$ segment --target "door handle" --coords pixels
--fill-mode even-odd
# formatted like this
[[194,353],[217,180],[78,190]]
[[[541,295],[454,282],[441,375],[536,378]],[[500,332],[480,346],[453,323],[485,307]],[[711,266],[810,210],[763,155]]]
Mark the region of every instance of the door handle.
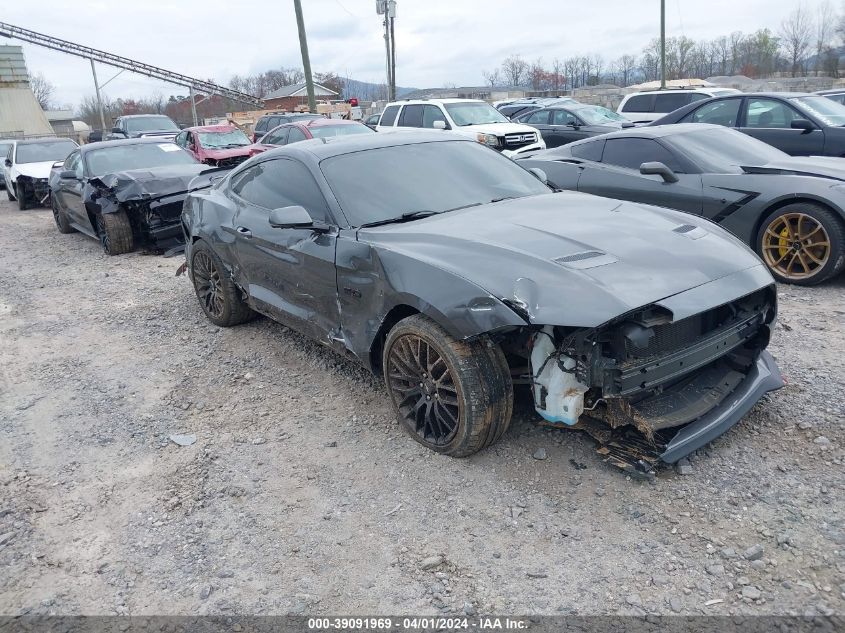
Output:
[[237,226],[236,229],[237,233],[242,236],[247,238],[251,238],[252,236],[252,232],[248,228],[241,226]]

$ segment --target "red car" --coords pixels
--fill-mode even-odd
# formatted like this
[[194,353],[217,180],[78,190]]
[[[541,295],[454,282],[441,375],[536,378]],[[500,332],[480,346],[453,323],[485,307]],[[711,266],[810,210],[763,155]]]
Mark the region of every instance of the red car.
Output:
[[280,125],[268,131],[254,147],[256,152],[265,151],[276,147],[314,138],[331,138],[357,134],[371,134],[376,132],[360,122],[341,119],[320,118],[316,119],[293,122]]
[[253,155],[263,150],[252,144],[244,132],[231,125],[217,125],[213,126],[200,126],[187,128],[176,136],[175,142],[201,162],[216,167],[233,167],[244,161]]

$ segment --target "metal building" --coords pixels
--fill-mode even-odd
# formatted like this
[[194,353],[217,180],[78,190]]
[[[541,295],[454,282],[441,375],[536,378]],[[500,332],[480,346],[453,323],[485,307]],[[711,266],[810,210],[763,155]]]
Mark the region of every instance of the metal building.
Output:
[[0,46],[0,138],[19,138],[46,135],[53,135],[53,130],[31,89],[22,47],[18,46]]

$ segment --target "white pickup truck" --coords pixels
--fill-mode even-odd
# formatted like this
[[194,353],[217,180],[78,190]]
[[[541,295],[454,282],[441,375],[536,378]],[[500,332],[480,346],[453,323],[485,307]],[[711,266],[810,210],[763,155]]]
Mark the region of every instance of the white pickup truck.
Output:
[[474,139],[508,156],[544,149],[546,145],[539,131],[532,127],[510,121],[489,104],[481,100],[465,99],[421,99],[399,101],[390,103],[386,106],[375,128],[379,132],[386,132],[404,130],[411,128],[449,130]]

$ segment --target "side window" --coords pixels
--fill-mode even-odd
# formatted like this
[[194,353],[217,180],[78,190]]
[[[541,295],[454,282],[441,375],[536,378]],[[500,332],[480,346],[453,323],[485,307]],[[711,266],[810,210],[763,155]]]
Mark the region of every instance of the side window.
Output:
[[265,137],[262,139],[262,143],[274,145],[286,145],[289,127],[280,127],[267,133]]
[[541,109],[531,113],[525,117],[522,121],[527,124],[547,124],[549,121],[549,111]]
[[396,105],[392,105],[387,107],[382,114],[379,124],[381,126],[393,126],[396,119],[397,114],[399,110],[400,106]]
[[75,156],[73,164],[71,168],[73,169],[77,178],[81,180],[83,177],[83,163],[81,159],[81,155],[78,151],[75,152]]
[[298,127],[292,126],[289,131],[287,142],[289,144],[305,140],[307,140],[307,136]]
[[595,162],[601,162],[605,141],[601,140],[572,145],[570,150],[573,157]]
[[709,98],[713,95],[709,95],[702,93],[690,93],[689,103],[691,103]]
[[74,151],[68,155],[64,162],[63,167],[64,170],[72,170],[76,168],[74,162],[79,158],[79,151]]
[[261,117],[257,123],[254,129],[255,133],[264,132],[268,129],[268,121],[269,121],[268,117]]
[[250,203],[268,210],[283,207],[297,205],[304,207],[316,221],[331,222],[325,198],[307,168],[299,162],[286,159],[276,159],[262,162],[241,172],[234,180],[231,188],[234,193]]
[[788,105],[780,101],[762,98],[747,99],[747,105],[745,127],[752,128],[790,128],[793,120],[802,119],[800,115]]
[[642,163],[655,161],[663,163],[674,171],[681,171],[680,166],[671,153],[657,142],[651,139],[637,138],[618,138],[606,140],[602,159],[603,163],[613,165],[638,171]]
[[711,102],[703,105],[681,119],[681,122],[708,123],[732,127],[737,123],[741,99],[737,98]]
[[186,147],[193,148],[195,147],[194,137],[193,133],[188,132],[186,135],[185,143],[186,141]]
[[669,113],[691,103],[691,97],[692,93],[679,92],[661,94],[655,95],[655,99],[654,112],[659,113]]
[[398,125],[402,127],[423,127],[423,105],[407,105],[403,108]]
[[622,108],[623,112],[647,113],[653,111],[653,107],[654,95],[636,95],[627,100]]
[[434,105],[425,105],[423,111],[423,128],[434,128],[434,121],[442,121],[448,129],[449,127],[445,116],[439,107]]
[[185,132],[180,132],[176,137],[174,141],[179,146],[184,148],[186,145],[186,141],[187,133]]
[[581,124],[576,117],[570,113],[564,110],[554,110],[553,112],[552,125],[562,125],[564,126]]

